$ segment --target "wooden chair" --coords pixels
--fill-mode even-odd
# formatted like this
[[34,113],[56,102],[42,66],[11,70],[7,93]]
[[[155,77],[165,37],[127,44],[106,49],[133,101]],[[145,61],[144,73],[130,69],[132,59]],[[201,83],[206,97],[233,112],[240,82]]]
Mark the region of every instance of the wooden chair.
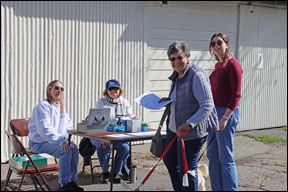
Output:
[[27,150],[19,139],[17,135],[22,136],[27,136],[29,132],[28,129],[28,123],[29,119],[15,119],[10,121],[10,125],[12,130],[14,134],[9,133],[5,132],[6,133],[11,144],[12,150],[13,155],[11,156],[14,157],[19,155],[21,156],[26,155],[29,160],[28,161],[25,167],[26,168],[17,169],[11,166],[9,166],[5,184],[4,187],[4,191],[9,190],[11,190],[8,186],[12,172],[14,172],[19,175],[22,176],[18,187],[18,191],[20,191],[22,185],[25,177],[26,175],[30,175],[34,185],[37,192],[38,190],[37,183],[43,191],[44,190],[45,190],[38,180],[37,175],[39,175],[41,180],[42,180],[47,190],[51,190],[47,182],[42,174],[42,172],[54,171],[58,171],[60,167],[58,163],[51,164],[42,166],[36,166],[33,160],[30,155],[31,155],[31,150],[29,153],[28,150]]

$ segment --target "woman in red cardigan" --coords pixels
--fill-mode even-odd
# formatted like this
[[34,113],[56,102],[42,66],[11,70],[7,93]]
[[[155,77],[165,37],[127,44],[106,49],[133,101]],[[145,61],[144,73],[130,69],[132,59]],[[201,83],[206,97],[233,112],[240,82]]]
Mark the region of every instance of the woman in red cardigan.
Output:
[[[229,38],[223,33],[218,33],[211,36],[209,48],[211,55],[215,57],[218,62],[215,64],[215,69],[210,76],[210,80],[214,102],[217,110],[219,122],[219,131],[215,133],[216,135],[212,142],[207,150],[207,155],[209,162],[210,183],[213,191],[238,191],[238,181],[235,161],[233,154],[233,140],[236,127],[240,120],[240,115],[239,102],[241,95],[241,89],[242,69],[238,60],[232,56],[231,51]],[[209,134],[207,140],[208,144],[214,134]]]

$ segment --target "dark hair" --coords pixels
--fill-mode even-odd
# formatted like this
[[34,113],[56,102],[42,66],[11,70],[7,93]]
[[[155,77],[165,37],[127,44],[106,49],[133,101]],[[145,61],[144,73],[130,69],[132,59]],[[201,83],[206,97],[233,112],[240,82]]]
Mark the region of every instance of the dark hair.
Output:
[[[53,88],[54,84],[58,82],[62,84],[62,85],[64,84],[60,81],[58,80],[54,80],[52,81],[51,81],[48,85],[46,89],[46,96],[49,103],[50,104],[52,104],[52,96],[50,94],[50,89]],[[60,112],[62,113],[64,110],[64,104],[63,99],[61,94],[60,101]]]
[[226,44],[229,44],[229,48],[228,46],[225,52],[225,56],[224,54],[223,61],[229,60],[227,59],[232,56],[231,51],[230,45],[230,41],[229,39],[224,33],[220,32],[221,33],[217,33],[213,34],[210,40],[209,45],[209,49],[211,56],[216,57],[214,58],[218,61],[220,61],[220,60],[216,54],[214,54],[213,47],[212,49],[211,43],[214,38],[215,36],[216,38],[216,36],[221,38]]
[[190,48],[189,48],[187,43],[185,42],[176,41],[172,43],[169,47],[167,53],[168,57],[171,57],[169,56],[180,51],[185,54],[183,55],[189,57],[190,57]]

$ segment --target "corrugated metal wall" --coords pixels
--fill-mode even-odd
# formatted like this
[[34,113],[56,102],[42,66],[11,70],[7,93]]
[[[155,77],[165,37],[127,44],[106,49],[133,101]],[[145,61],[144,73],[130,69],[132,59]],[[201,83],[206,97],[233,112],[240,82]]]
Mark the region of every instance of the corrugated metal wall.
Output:
[[[147,85],[150,89],[153,92],[160,97],[167,97],[169,93],[171,83],[168,79],[173,70],[167,56],[167,50],[170,44],[176,40],[186,41],[191,49],[190,54],[191,55],[189,60],[196,64],[202,66],[210,74],[214,68],[216,61],[212,59],[208,50],[210,38],[216,32],[222,31],[230,37],[232,54],[237,58],[237,37],[238,11],[237,2],[210,2],[178,1],[169,1],[167,5],[162,6],[157,2],[149,2],[148,19],[149,23],[148,27],[148,44],[149,64],[150,70]],[[157,128],[163,113],[164,109],[159,111],[155,111],[145,110],[145,113],[154,128]]]
[[[241,121],[238,130],[244,130],[266,128],[282,126],[287,125],[287,9],[269,8],[254,6],[254,12],[250,14],[250,6],[241,5],[240,10],[239,39],[239,60],[243,69],[242,96],[240,104],[241,108]],[[258,69],[258,53],[263,53],[263,69]]]
[[[143,76],[145,72],[143,55],[144,51],[144,10],[145,2],[79,1],[40,1],[17,1],[11,2],[1,1],[1,163],[8,160],[10,150],[4,131],[10,130],[9,123],[10,119],[31,117],[33,107],[45,98],[45,89],[49,82],[55,79],[61,80],[65,88],[64,96],[66,109],[73,121],[74,126],[88,115],[90,108],[95,106],[97,100],[101,97],[105,82],[112,77],[118,79],[124,88],[124,97],[129,100],[136,114],[141,117],[142,113],[140,106],[132,100],[143,93]],[[22,139],[26,146],[28,139]],[[78,143],[80,138],[76,137]]]

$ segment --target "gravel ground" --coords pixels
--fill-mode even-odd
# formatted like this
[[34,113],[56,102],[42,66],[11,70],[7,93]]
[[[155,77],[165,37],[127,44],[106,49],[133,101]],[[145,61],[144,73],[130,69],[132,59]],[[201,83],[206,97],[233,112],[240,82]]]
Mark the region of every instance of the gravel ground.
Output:
[[[282,128],[277,128],[273,129],[269,129],[243,132],[237,132],[235,136],[234,145],[234,154],[237,168],[239,183],[239,191],[287,191],[287,144],[276,143],[270,144],[259,142],[254,139],[247,136],[248,135],[258,136],[262,133],[267,135],[276,136],[281,136],[287,140],[287,131]],[[153,157],[149,151],[150,147],[150,144],[133,146],[132,152],[133,164],[137,165],[137,175],[138,179],[136,183],[129,186],[133,187],[138,186],[151,169],[157,162],[157,158]],[[173,190],[167,170],[162,160],[149,179],[141,189],[147,191],[169,191]],[[88,165],[85,169],[85,174],[79,175],[78,183],[88,191],[107,191],[110,189],[110,185],[104,184],[100,184],[101,169],[99,168],[94,169],[95,181],[93,184],[92,182]],[[53,190],[58,190],[58,185],[57,183],[58,177],[57,173],[51,173],[44,175]],[[1,188],[3,191],[3,187],[6,177],[8,164],[1,164]],[[19,177],[15,177],[14,173],[11,183],[12,188],[16,189],[15,186],[20,181]],[[200,163],[208,165],[208,161],[205,153],[200,162]],[[115,184],[112,189],[122,191],[124,190],[120,184]],[[206,180],[206,187],[208,191],[211,190],[209,179],[208,177]],[[80,158],[79,167],[79,174],[82,170],[82,158]],[[24,187],[27,187],[27,184],[32,181],[28,179],[24,182]],[[99,162],[93,161],[94,165]],[[202,148],[205,149],[206,145]]]

